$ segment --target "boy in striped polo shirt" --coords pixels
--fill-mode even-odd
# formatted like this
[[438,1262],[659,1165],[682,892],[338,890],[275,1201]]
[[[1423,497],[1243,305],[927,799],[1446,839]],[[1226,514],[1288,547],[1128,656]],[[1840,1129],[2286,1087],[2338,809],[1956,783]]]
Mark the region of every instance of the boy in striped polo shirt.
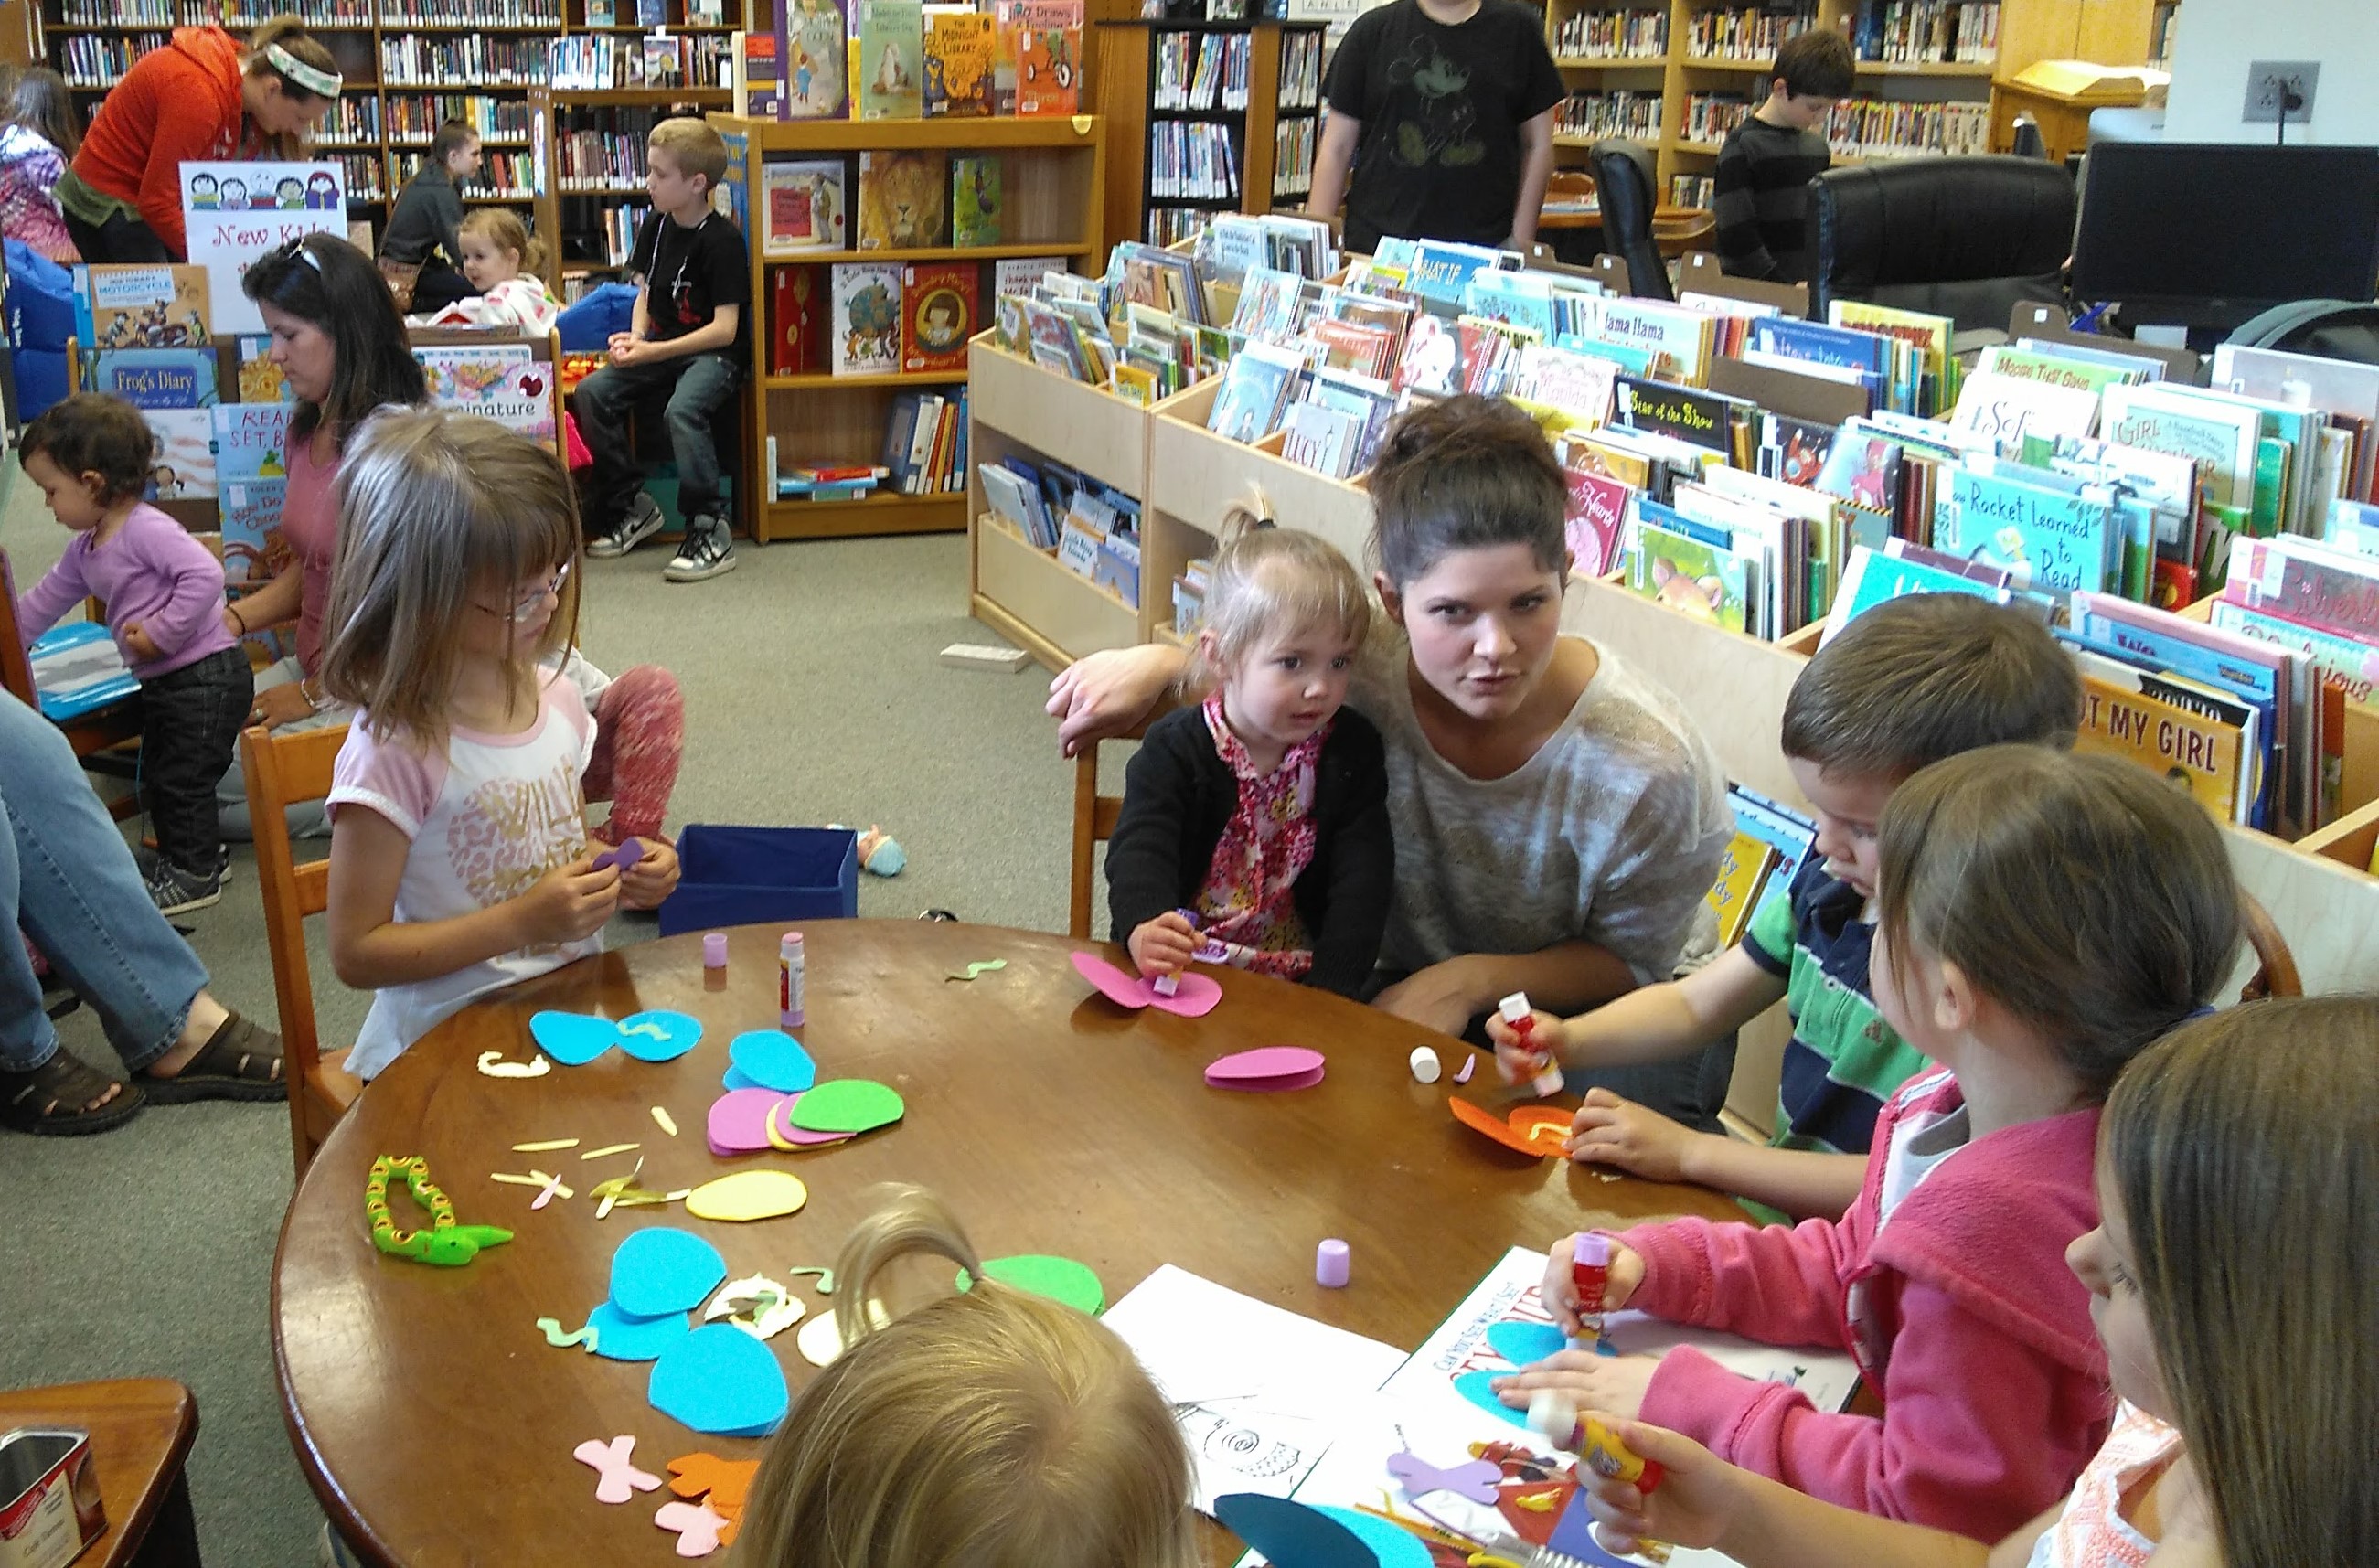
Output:
[[[1683,979],[1642,988],[1565,1021],[1538,1013],[1533,1043],[1551,1041],[1564,1069],[1592,1069],[1661,1061],[1702,1049],[1783,1000],[1793,1019],[1774,1134],[1766,1147],[1690,1128],[1597,1088],[1577,1112],[1568,1151],[1574,1159],[1616,1166],[1651,1179],[1700,1182],[1797,1217],[1839,1217],[1858,1194],[1876,1118],[1885,1099],[1927,1064],[1880,1019],[1869,986],[1878,819],[1897,786],[1930,762],[1998,742],[2072,746],[2083,700],[2077,669],[2043,627],[2022,613],[1965,596],[1944,594],[1895,598],[1863,614],[1809,660],[1783,710],[1781,748],[1818,824],[1815,848],[1784,899],[1769,899],[1742,943]],[[1527,1076],[1517,1034],[1499,1019],[1489,1023],[1507,1079]]]
[[1831,109],[1852,92],[1854,77],[1851,50],[1840,32],[1813,28],[1789,38],[1778,52],[1769,97],[1726,136],[1713,175],[1714,244],[1724,273],[1791,283],[1810,279],[1814,259],[1805,233],[1808,184],[1830,165],[1830,153],[1822,128]]

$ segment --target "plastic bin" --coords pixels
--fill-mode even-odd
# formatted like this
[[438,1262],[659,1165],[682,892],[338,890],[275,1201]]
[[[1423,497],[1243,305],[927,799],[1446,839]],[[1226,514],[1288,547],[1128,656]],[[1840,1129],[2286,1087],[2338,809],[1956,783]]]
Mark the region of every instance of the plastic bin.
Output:
[[849,829],[688,825],[677,841],[682,876],[678,887],[658,910],[661,935],[748,924],[855,917],[857,912],[857,833]]

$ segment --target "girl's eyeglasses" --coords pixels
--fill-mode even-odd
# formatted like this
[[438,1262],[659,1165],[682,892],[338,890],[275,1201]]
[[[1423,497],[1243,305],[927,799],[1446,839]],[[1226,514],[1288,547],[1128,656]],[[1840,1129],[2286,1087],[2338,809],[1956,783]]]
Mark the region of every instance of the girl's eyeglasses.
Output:
[[565,589],[571,572],[571,565],[565,564],[552,573],[543,583],[521,598],[508,609],[493,609],[484,606],[477,607],[514,625],[525,624],[536,619],[549,596],[558,599]]

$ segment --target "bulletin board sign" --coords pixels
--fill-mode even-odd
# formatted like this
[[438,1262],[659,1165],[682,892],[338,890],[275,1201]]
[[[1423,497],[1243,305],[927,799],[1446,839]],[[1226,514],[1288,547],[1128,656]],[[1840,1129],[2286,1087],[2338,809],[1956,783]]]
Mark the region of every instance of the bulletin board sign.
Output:
[[344,238],[348,232],[342,167],[335,163],[187,162],[180,164],[181,198],[190,263],[205,268],[209,275],[212,330],[218,337],[265,332],[257,307],[241,289],[241,278],[253,260],[291,240],[320,231]]

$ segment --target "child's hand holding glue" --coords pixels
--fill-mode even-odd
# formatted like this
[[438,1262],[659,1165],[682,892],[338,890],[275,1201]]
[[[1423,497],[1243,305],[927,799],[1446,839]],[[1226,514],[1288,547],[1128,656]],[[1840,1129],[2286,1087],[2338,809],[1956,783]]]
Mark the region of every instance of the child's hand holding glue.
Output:
[[[1622,1309],[1645,1276],[1642,1258],[1623,1244],[1589,1232],[1564,1237],[1552,1247],[1540,1291],[1541,1302],[1567,1335],[1592,1338],[1600,1335],[1601,1314]],[[1601,1283],[1599,1297],[1594,1294],[1592,1283],[1599,1275]]]
[[1503,998],[1496,1013],[1488,1019],[1488,1034],[1496,1050],[1497,1069],[1505,1084],[1527,1082],[1540,1098],[1559,1092],[1564,1088],[1564,1075],[1557,1053],[1562,1037],[1562,1021],[1554,1016],[1531,1009],[1525,993],[1515,993]]
[[1579,1473],[1600,1546],[1622,1556],[1669,1544],[1722,1548],[1754,1487],[1772,1485],[1720,1460],[1691,1440],[1665,1429],[1593,1413],[1582,1413],[1557,1391],[1540,1391],[1528,1408],[1529,1426],[1581,1458]]
[[1176,909],[1141,923],[1129,934],[1126,946],[1139,974],[1153,981],[1159,995],[1172,995],[1179,975],[1194,959],[1202,939],[1188,911]]

